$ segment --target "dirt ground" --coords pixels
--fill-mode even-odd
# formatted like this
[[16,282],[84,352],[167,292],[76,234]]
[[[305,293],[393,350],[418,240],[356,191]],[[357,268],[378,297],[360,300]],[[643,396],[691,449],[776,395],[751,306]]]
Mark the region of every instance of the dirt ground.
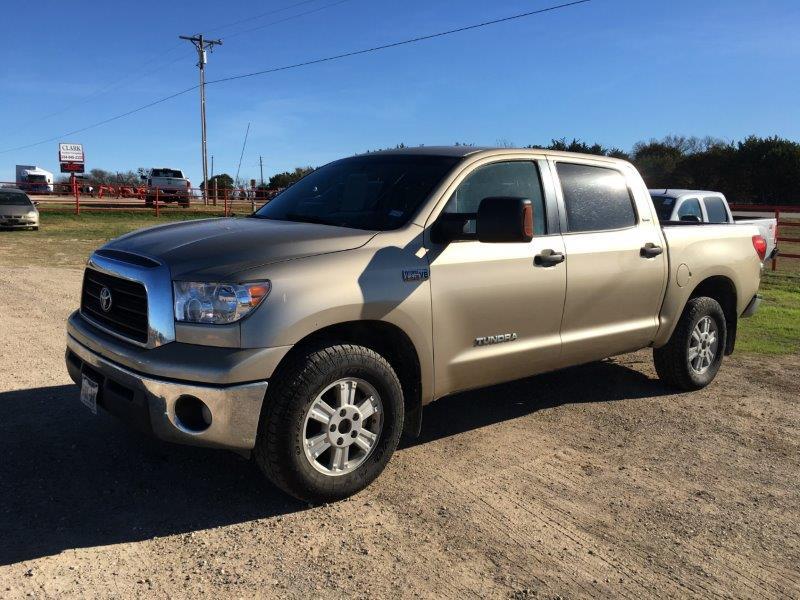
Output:
[[378,481],[356,497],[337,504],[313,507],[295,502],[266,483],[249,461],[230,453],[169,445],[138,435],[107,415],[92,416],[80,404],[63,366],[64,320],[78,302],[80,271],[71,268],[0,268],[0,597],[159,597],[484,598],[800,597],[800,397],[797,393],[800,357],[735,356],[726,361],[716,383],[700,393],[674,394],[656,380],[648,351],[440,400],[425,411],[422,439],[404,443]]

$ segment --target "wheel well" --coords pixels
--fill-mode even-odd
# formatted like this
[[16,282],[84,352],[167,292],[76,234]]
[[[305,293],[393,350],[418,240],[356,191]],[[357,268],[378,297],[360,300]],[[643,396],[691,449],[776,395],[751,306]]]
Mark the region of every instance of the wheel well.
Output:
[[725,355],[730,355],[734,350],[738,320],[737,305],[737,294],[736,287],[730,279],[724,276],[715,276],[702,281],[693,291],[690,298],[703,297],[708,297],[712,298],[718,302],[722,308],[726,321],[728,335],[726,341]]
[[419,357],[413,344],[405,332],[395,325],[380,321],[353,321],[334,325],[315,331],[299,341],[281,361],[276,370],[280,371],[281,367],[298,354],[321,343],[350,343],[370,348],[385,358],[395,370],[400,381],[403,393],[405,418],[404,423],[404,433],[413,436],[419,435],[422,411],[421,394],[421,375]]

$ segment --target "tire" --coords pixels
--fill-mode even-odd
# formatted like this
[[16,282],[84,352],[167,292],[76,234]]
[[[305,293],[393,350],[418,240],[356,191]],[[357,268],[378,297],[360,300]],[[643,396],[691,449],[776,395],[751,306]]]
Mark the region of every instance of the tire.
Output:
[[[702,389],[712,382],[720,368],[722,362],[727,340],[727,329],[724,313],[718,301],[708,297],[697,297],[689,300],[671,337],[667,344],[660,348],[655,348],[653,353],[656,372],[661,380],[671,386],[688,391]],[[715,344],[706,345],[712,337],[704,338],[698,346],[698,336],[692,337],[697,329],[703,339],[706,322],[710,327],[710,332],[716,331]],[[698,357],[698,353],[692,348],[713,351],[713,358]]]
[[[352,495],[365,488],[382,472],[398,444],[403,429],[404,407],[401,385],[393,368],[381,355],[366,347],[347,344],[324,344],[299,354],[271,380],[262,412],[254,453],[254,460],[267,477],[279,488],[300,500],[315,503],[336,501]],[[312,406],[318,406],[320,398],[333,410],[332,416],[328,416],[328,408],[312,417]],[[346,450],[349,460],[339,472],[335,466],[334,451],[341,458]],[[322,438],[318,450],[328,445],[317,458],[312,458],[313,446],[307,441]],[[338,404],[340,392],[355,399],[352,404]],[[362,449],[364,439],[373,440],[369,450]],[[359,420],[356,408],[364,408],[362,415],[371,414]],[[336,444],[344,442],[345,446],[337,449]]]

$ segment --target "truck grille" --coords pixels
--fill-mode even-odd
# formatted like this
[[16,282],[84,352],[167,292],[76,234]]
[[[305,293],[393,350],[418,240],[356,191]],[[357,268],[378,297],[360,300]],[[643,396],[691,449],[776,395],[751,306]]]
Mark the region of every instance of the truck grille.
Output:
[[[146,290],[143,284],[124,279],[87,268],[84,275],[81,303],[81,312],[92,321],[113,332],[140,343],[146,343],[148,339],[148,311]],[[104,311],[101,299],[105,287],[111,296],[110,306]]]

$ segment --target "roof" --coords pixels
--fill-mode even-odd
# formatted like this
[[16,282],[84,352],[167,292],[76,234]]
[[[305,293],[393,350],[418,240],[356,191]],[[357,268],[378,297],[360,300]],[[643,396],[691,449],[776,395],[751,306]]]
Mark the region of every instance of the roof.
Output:
[[649,191],[651,195],[663,196],[677,199],[684,196],[715,195],[725,197],[721,192],[704,190],[676,189],[670,189],[659,188],[657,189],[650,189]]
[[366,155],[429,156],[440,156],[461,158],[477,154],[487,154],[503,152],[514,153],[530,153],[545,154],[549,156],[566,158],[577,157],[614,162],[627,162],[612,157],[551,150],[536,148],[479,147],[475,146],[459,145],[457,146],[430,146],[410,147],[382,150],[366,153]]
[[368,152],[369,155],[407,155],[432,156],[463,157],[487,149],[473,146],[460,145],[458,146],[430,146],[406,147]]

